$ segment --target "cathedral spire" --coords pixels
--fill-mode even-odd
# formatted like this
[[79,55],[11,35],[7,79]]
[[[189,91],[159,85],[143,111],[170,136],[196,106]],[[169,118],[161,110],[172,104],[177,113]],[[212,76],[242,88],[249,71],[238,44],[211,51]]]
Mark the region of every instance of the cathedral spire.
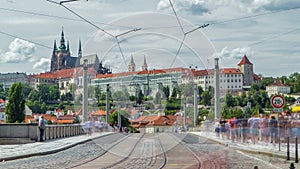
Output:
[[82,56],[81,42],[81,40],[79,40],[79,44],[78,57],[81,58]]
[[135,71],[135,66],[136,66],[133,59],[133,55],[131,55],[130,63],[129,63],[128,67],[128,71],[131,72]]
[[148,66],[146,62],[146,58],[144,54],[144,62],[142,66],[142,70],[148,70]]
[[68,40],[67,42],[67,52],[69,52],[70,51],[69,42]]
[[57,50],[56,40],[54,40],[54,43],[53,52],[54,54]]
[[64,36],[63,27],[62,29],[61,38],[60,43],[59,50],[65,51],[66,49]]

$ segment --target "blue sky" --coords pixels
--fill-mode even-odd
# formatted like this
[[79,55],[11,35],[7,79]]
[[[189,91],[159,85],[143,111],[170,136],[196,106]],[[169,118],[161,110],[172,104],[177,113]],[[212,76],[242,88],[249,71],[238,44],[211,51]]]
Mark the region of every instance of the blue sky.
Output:
[[[83,55],[97,53],[100,60],[111,67],[114,72],[126,70],[126,65],[129,61],[130,55],[134,56],[137,66],[141,65],[145,55],[150,69],[155,69],[169,67],[181,67],[196,66],[200,69],[213,68],[213,57],[220,57],[220,67],[236,67],[243,55],[246,54],[254,66],[255,73],[265,76],[286,76],[299,71],[300,45],[299,47],[300,27],[299,17],[300,13],[300,0],[250,0],[246,1],[230,0],[172,0],[178,19],[176,18],[168,0],[81,0],[64,5],[98,26],[102,31],[85,22],[61,6],[44,0],[23,0],[2,0],[0,4],[0,58],[0,73],[17,72],[37,73],[49,71],[53,44],[55,39],[59,44],[61,29],[64,28],[65,38],[69,42],[73,56],[77,56],[79,38],[83,43]],[[207,27],[202,28],[188,34],[184,38],[184,33],[204,24],[211,24]],[[136,28],[142,28],[138,31],[129,33],[123,36],[118,37],[118,41],[113,37]]]

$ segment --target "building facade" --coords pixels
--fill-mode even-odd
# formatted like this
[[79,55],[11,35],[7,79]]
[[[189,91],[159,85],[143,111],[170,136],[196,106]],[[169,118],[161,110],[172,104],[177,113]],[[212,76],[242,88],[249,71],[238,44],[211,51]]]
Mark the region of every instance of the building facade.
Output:
[[282,83],[281,83],[279,79],[276,79],[274,83],[270,84],[267,86],[266,87],[266,91],[268,95],[269,96],[279,94],[290,94],[291,92],[291,87]]

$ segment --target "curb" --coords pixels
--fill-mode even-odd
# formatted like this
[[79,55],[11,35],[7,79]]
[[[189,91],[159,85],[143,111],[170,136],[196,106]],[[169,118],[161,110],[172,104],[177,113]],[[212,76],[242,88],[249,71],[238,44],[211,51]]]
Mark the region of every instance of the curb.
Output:
[[92,138],[91,138],[81,141],[68,145],[62,147],[57,149],[41,152],[33,153],[26,154],[13,156],[9,157],[0,158],[0,162],[3,161],[9,161],[19,159],[31,157],[35,156],[39,156],[51,154],[66,150],[80,144],[84,144],[85,143],[94,140],[92,139],[96,139],[113,134],[116,134],[114,133],[110,133],[103,135]]
[[[221,142],[217,140],[213,139],[203,136],[192,133],[190,134],[193,134],[199,137],[204,138],[210,141],[227,147],[230,148],[241,151],[246,153],[255,154],[259,154],[271,157],[282,158],[282,159],[286,159],[286,156],[284,155],[274,153],[270,152],[254,150],[245,149],[236,147],[226,143]],[[290,160],[295,160],[295,157],[292,157],[291,155]]]

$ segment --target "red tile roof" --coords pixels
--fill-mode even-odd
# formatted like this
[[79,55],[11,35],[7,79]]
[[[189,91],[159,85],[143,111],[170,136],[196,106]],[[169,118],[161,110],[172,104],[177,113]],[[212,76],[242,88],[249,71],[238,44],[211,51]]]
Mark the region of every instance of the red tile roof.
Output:
[[[79,68],[73,68],[69,69],[59,70],[53,73],[51,72],[41,73],[37,75],[33,76],[36,78],[43,78],[54,79],[58,79],[73,78],[75,76],[82,76],[83,74],[83,68],[81,67],[77,67]],[[97,73],[93,67],[89,67],[91,68],[88,68],[88,75],[96,75],[96,73]]]
[[133,126],[137,128],[143,126],[160,126],[173,125],[176,121],[177,116],[173,116],[169,115],[170,116],[142,116],[137,119],[132,120],[129,122],[132,122]]
[[253,65],[248,59],[246,55],[247,54],[245,54],[242,59],[238,65],[238,66],[248,64]]
[[96,116],[106,116],[106,111],[104,110],[99,110],[94,112],[93,112],[89,115]]
[[56,79],[57,78],[56,75],[50,72],[45,72],[47,73],[41,73],[35,76],[35,78],[40,78],[47,79],[45,78],[50,79]]
[[279,79],[277,79],[274,81],[275,82],[268,85],[269,86],[289,86],[282,83],[281,82]]

